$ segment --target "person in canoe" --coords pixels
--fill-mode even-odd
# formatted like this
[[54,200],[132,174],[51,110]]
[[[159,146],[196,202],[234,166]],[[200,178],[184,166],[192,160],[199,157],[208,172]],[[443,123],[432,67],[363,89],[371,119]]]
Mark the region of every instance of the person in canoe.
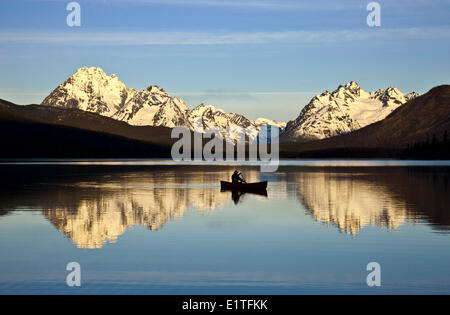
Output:
[[236,170],[235,170],[232,176],[232,183],[247,183],[244,179],[240,177],[241,173]]

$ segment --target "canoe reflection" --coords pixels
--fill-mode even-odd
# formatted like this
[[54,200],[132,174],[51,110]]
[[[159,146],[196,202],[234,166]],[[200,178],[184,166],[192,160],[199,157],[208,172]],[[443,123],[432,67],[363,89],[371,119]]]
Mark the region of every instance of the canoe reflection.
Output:
[[231,192],[231,198],[235,205],[236,205],[241,201],[242,201],[241,197],[242,197],[246,194],[250,194],[257,195],[261,196],[268,197],[267,190],[261,190],[245,191],[233,190],[221,189],[221,191],[222,193]]

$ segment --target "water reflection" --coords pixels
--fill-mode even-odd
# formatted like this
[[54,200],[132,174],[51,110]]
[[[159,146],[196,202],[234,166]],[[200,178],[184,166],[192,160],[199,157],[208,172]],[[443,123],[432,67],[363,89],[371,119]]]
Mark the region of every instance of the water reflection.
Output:
[[250,191],[230,190],[223,190],[222,188],[221,193],[226,193],[231,194],[231,200],[235,203],[233,204],[237,205],[244,200],[244,195],[256,195],[261,196],[268,197],[267,190],[262,190],[258,191],[258,190],[254,191]]
[[373,183],[362,180],[353,174],[317,173],[303,173],[298,175],[298,190],[299,196],[306,207],[317,221],[324,223],[327,225],[333,224],[337,226],[341,232],[352,234],[357,234],[365,225],[375,225],[392,229],[398,228],[407,219],[407,206],[405,201],[397,197],[386,187],[375,185]]
[[[92,172],[82,175],[72,169],[61,178],[58,173],[50,173],[34,179],[17,182],[13,194],[3,194],[0,200],[0,208],[4,215],[9,210],[30,209],[41,210],[43,215],[62,233],[69,238],[80,248],[100,248],[107,242],[114,242],[129,227],[140,225],[152,230],[158,230],[171,220],[181,218],[189,208],[199,211],[213,211],[234,200],[230,192],[221,194],[217,179],[227,179],[231,177],[232,170],[213,171],[173,170],[162,169],[149,171],[109,173]],[[249,169],[245,174],[249,181],[258,181],[257,171]]]
[[269,180],[269,195],[274,197],[267,198],[267,193],[254,194],[238,192],[220,192],[219,179],[229,179],[234,169],[226,166],[219,170],[198,167],[170,168],[105,168],[67,167],[55,168],[42,166],[37,169],[11,168],[1,172],[6,176],[0,197],[0,216],[12,210],[25,209],[39,210],[57,229],[81,248],[100,248],[107,242],[114,242],[129,227],[141,225],[151,230],[158,230],[168,222],[182,217],[189,208],[198,211],[213,211],[231,203],[244,207],[247,196],[271,202],[273,206],[273,216],[277,215],[280,200],[293,198],[299,200],[299,210],[303,206],[314,219],[327,225],[336,227],[342,232],[356,235],[366,226],[374,225],[394,230],[406,222],[426,222],[439,231],[446,231],[450,227],[448,178],[449,168],[314,168],[282,167],[276,174],[261,175],[257,167],[248,167],[243,170],[248,181]]
[[290,174],[289,180],[297,183],[297,196],[314,218],[314,219],[327,225],[335,225],[342,232],[355,235],[359,233],[363,227],[375,225],[389,229],[395,229],[405,223],[425,222],[440,230],[448,230],[450,223],[450,218],[448,208],[450,202],[448,182],[450,175],[448,168],[437,169],[429,168],[406,168],[356,169],[336,169],[312,170]]

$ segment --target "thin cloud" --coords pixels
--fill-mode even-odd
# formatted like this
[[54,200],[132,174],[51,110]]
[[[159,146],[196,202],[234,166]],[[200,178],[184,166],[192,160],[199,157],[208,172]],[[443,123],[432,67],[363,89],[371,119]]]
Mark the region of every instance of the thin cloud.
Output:
[[[239,0],[235,1],[229,0],[128,0],[132,2],[144,4],[172,5],[187,6],[216,7],[241,8],[246,8],[268,10],[328,10],[338,10],[353,7],[354,9],[355,3],[351,4],[340,1],[320,1],[314,4],[315,3],[309,1],[287,0],[268,1],[260,0]],[[356,7],[362,7],[359,3]]]
[[[299,10],[316,10],[320,11],[335,10],[360,9],[366,5],[358,0],[343,1],[327,0],[306,1],[298,0],[106,0],[89,0],[89,2],[95,2],[106,5],[117,4],[123,4],[128,5],[132,4],[137,5],[179,6],[188,7],[194,7],[227,8],[240,10],[241,9],[274,10],[280,11]],[[28,0],[34,2],[68,2],[65,0]],[[80,4],[83,4],[83,0],[79,0]]]
[[69,32],[28,32],[6,31],[0,32],[0,43],[47,44],[56,44],[102,46],[139,46],[162,45],[228,45],[251,44],[321,44],[351,42],[369,40],[398,40],[411,39],[415,40],[426,39],[450,39],[450,27],[444,26],[443,27],[405,28],[389,29],[391,28],[350,30],[303,30],[272,32],[237,32],[233,33],[217,32]]
[[[115,4],[155,5],[162,6],[207,7],[215,8],[215,7],[235,9],[273,10],[284,11],[298,10],[307,11],[332,11],[359,10],[366,7],[368,2],[361,2],[361,0],[317,0],[313,1],[303,0],[89,0],[89,2],[95,2],[106,5]],[[444,6],[450,4],[450,0],[385,0],[381,3],[383,8],[427,7],[434,6]],[[27,0],[37,2],[67,2],[67,0]],[[81,4],[86,0],[78,0]]]

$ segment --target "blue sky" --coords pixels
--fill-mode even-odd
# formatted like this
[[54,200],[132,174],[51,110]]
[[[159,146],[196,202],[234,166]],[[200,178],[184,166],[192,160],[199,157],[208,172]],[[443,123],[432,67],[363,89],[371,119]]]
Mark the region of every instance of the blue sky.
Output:
[[109,74],[115,73],[129,88],[142,89],[151,84],[155,84],[180,97],[191,107],[203,102],[220,107],[229,112],[240,112],[252,119],[266,117],[284,121],[294,119],[312,96],[325,90],[333,90],[340,84],[355,80],[366,90],[374,90],[393,85],[405,92],[414,91],[422,93],[437,85],[450,83],[450,0],[400,0],[378,1],[381,7],[381,26],[371,28],[366,23],[368,1],[354,0],[329,1],[268,0],[101,0],[77,1],[81,7],[81,27],[69,27],[66,23],[66,6],[70,1],[17,0],[13,1],[1,0],[0,8],[0,98],[23,104],[39,102],[81,66],[99,66]]

